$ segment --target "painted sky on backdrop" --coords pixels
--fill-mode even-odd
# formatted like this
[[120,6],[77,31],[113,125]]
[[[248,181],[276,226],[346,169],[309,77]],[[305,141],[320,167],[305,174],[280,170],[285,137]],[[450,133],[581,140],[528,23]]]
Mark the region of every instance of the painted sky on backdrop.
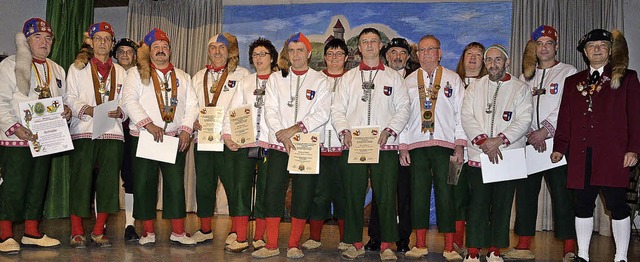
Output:
[[389,37],[403,37],[416,44],[424,34],[433,34],[441,40],[443,52],[441,65],[454,70],[464,46],[472,41],[478,41],[486,46],[497,43],[508,47],[511,30],[512,6],[511,2],[478,2],[466,3],[456,2],[454,3],[342,3],[296,4],[274,5],[225,5],[223,13],[223,31],[229,32],[237,36],[240,44],[241,65],[249,69],[247,53],[249,43],[259,37],[264,37],[271,40],[279,51],[282,47],[284,42],[293,33],[301,31],[313,42],[324,42],[327,36],[332,35],[331,29],[339,17],[346,30],[345,40],[358,34],[362,28],[373,27],[382,31]]

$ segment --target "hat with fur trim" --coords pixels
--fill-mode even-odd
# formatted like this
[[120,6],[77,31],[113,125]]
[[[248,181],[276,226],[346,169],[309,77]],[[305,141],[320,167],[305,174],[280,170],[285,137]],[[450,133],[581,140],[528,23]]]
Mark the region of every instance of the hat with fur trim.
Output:
[[532,32],[531,37],[532,40],[536,41],[541,37],[546,36],[552,38],[556,42],[558,38],[558,34],[555,28],[552,27],[547,25],[542,25]]
[[582,53],[586,57],[585,48],[588,42],[595,41],[607,41],[611,42],[611,47],[610,52],[609,63],[611,66],[612,74],[610,87],[615,90],[619,87],[626,73],[629,61],[628,46],[625,38],[622,32],[618,30],[613,30],[610,32],[603,29],[594,29],[582,37],[577,47],[578,51]]
[[115,34],[110,24],[106,22],[99,22],[101,23],[96,23],[90,26],[88,30],[89,37],[93,37],[97,32],[106,32],[110,34],[113,38],[115,35]]
[[542,37],[545,36],[549,37],[556,41],[558,40],[558,34],[555,28],[547,25],[541,25],[533,31],[531,35],[531,39],[527,43],[523,54],[522,65],[522,71],[524,76],[527,81],[533,78],[535,74],[537,64],[536,43],[537,40]]
[[208,44],[209,45],[213,43],[222,43],[226,45],[228,50],[227,70],[231,73],[235,71],[239,62],[239,50],[237,38],[233,35],[227,32],[223,32],[214,36],[209,39]]
[[165,32],[160,29],[156,28],[155,28],[149,32],[144,38],[144,43],[150,47],[153,42],[163,40],[169,43],[170,43],[170,40]]
[[38,32],[46,32],[51,34],[52,35],[54,34],[52,30],[50,25],[45,21],[39,18],[32,18],[28,20],[24,23],[24,24],[22,32],[27,38],[33,34],[37,33]]
[[311,44],[307,38],[300,32],[290,36],[286,41],[279,55],[278,61],[277,63],[283,77],[287,77],[289,73],[289,68],[291,65],[291,60],[290,62],[287,48],[290,42],[300,42],[304,43],[307,48],[309,54],[311,51]]
[[209,45],[213,43],[221,43],[226,45],[228,49],[230,47],[228,39],[224,36],[224,32],[223,34],[218,34],[214,36],[209,39],[208,44]]

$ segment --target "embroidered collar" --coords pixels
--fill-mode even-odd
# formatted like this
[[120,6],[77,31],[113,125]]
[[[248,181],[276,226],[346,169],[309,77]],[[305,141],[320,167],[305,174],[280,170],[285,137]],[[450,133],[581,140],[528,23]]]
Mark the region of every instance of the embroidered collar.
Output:
[[377,66],[373,67],[367,66],[369,65],[364,64],[364,62],[361,62],[359,66],[359,70],[363,71],[368,70],[383,70],[384,72],[385,67],[382,61],[383,60],[379,60],[379,62]]

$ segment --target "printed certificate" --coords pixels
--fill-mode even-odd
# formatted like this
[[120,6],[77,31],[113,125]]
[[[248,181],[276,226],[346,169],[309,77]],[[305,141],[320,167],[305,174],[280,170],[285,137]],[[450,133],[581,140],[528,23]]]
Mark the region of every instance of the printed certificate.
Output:
[[300,132],[294,135],[291,139],[295,148],[290,151],[288,160],[287,169],[291,174],[319,174],[319,162],[320,158],[319,139],[320,135],[318,132],[305,134]]
[[249,104],[229,110],[227,114],[228,114],[231,131],[231,137],[233,141],[237,144],[241,146],[255,142],[255,134],[254,130],[252,105]]
[[20,117],[22,125],[31,131],[36,138],[35,142],[29,140],[29,146],[33,157],[43,156],[71,150],[74,149],[66,119],[62,115],[64,108],[61,96],[52,98],[42,99],[19,103],[20,113]]
[[224,107],[205,107],[200,110],[199,118],[199,122],[202,127],[202,130],[198,131],[198,142],[197,151],[213,151],[222,152],[224,148],[224,144],[221,138],[222,127],[224,114]]
[[348,163],[353,164],[375,164],[379,163],[379,157],[380,145],[378,144],[379,136],[379,126],[362,126],[352,128],[352,144],[350,148],[349,147]]

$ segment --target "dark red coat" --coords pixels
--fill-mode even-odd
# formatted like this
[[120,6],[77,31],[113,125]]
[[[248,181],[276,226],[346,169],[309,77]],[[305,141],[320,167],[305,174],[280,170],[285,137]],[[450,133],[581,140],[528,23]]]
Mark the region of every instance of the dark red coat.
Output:
[[602,90],[593,95],[593,112],[588,112],[588,95],[584,96],[576,89],[580,82],[588,82],[589,69],[582,71],[566,78],[564,86],[564,91],[560,108],[554,142],[554,151],[562,153],[568,156],[568,188],[582,189],[584,187],[586,152],[587,147],[592,147],[592,174],[590,184],[596,186],[621,187],[629,187],[629,168],[623,168],[624,154],[628,152],[634,152],[640,154],[640,84],[636,71],[627,70],[620,87],[616,90],[610,89],[611,79],[611,66],[607,64],[602,75]]

